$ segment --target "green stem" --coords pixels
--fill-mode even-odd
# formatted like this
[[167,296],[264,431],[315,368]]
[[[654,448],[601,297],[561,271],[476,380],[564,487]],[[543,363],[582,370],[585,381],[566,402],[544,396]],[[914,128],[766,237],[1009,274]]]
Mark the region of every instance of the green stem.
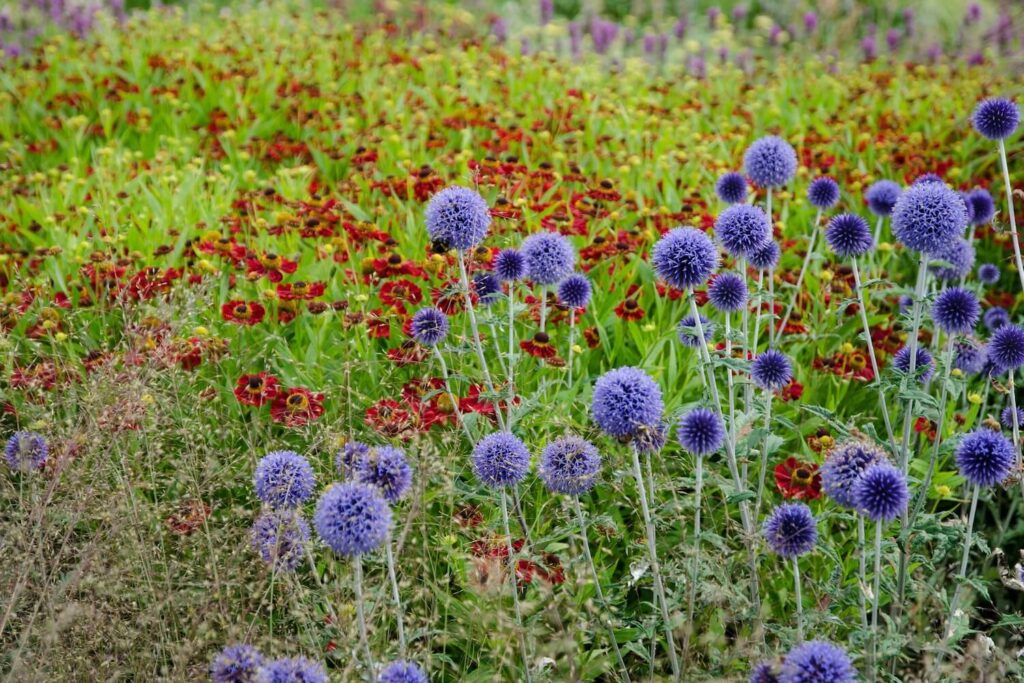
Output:
[[509,559],[509,569],[516,627],[519,641],[525,676],[527,683],[531,681],[530,665],[518,593],[517,578],[517,560],[514,552],[510,530],[507,497],[503,488],[500,493],[503,526]]
[[355,570],[354,583],[354,587],[356,602],[357,619],[360,636],[366,659],[366,664],[370,675],[371,681],[375,682],[377,680],[376,667],[369,645],[364,608],[363,581],[363,572],[361,555],[357,554],[354,558],[354,566]]
[[502,430],[506,430],[504,417],[497,399],[494,385],[488,367],[482,344],[480,333],[472,301],[472,296],[463,252],[458,250],[457,255],[461,282],[463,290],[465,303],[470,323],[475,349],[487,389],[492,395],[492,401],[499,424]]

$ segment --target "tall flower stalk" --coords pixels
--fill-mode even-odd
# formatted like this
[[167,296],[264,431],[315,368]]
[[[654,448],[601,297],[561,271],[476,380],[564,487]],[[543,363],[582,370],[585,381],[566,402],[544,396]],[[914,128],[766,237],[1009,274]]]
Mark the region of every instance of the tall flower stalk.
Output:
[[808,241],[807,249],[795,283],[793,293],[790,301],[784,313],[779,329],[784,330],[790,319],[793,312],[802,289],[802,283],[808,269],[810,261],[813,256],[820,228],[820,224],[822,216],[822,210],[818,208],[816,215],[811,235]]

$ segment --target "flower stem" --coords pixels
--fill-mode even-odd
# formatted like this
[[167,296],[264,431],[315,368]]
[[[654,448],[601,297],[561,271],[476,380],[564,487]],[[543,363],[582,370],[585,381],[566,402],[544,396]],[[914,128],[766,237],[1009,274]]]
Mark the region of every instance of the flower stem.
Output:
[[506,427],[511,431],[513,423],[512,408],[515,396],[514,370],[515,348],[515,326],[514,295],[515,281],[509,281],[508,286],[508,358],[507,365],[508,381],[510,396],[507,405]]
[[699,573],[701,541],[702,514],[701,505],[703,481],[703,456],[697,454],[695,472],[695,504],[693,542],[693,555],[691,563],[691,573],[687,609],[687,627],[684,638],[683,655],[683,666],[687,666],[688,656],[694,622],[693,618]]
[[463,252],[458,250],[457,255],[460,273],[460,277],[467,311],[469,317],[472,335],[478,359],[487,389],[492,395],[492,401],[499,424],[502,430],[506,429],[503,415],[496,397],[495,388],[488,367],[482,344],[480,333],[472,301],[472,296]]
[[922,508],[927,497],[936,465],[938,460],[939,451],[943,436],[948,395],[947,384],[949,380],[952,362],[953,346],[954,339],[951,335],[946,342],[943,357],[944,372],[942,378],[942,385],[940,391],[938,419],[936,433],[928,468],[924,479],[918,492],[916,501],[909,517],[908,528],[912,528],[914,521]]
[[441,371],[445,389],[452,404],[457,419],[464,432],[469,443],[474,445],[474,440],[460,410],[458,399],[453,392],[450,385],[449,373],[443,355],[438,347],[434,345],[433,349]]
[[804,623],[802,599],[800,570],[799,569],[799,558],[795,556],[792,559],[795,590],[795,597],[797,612],[797,627],[798,641],[802,642],[804,639]]
[[[1017,407],[1015,395],[1015,369],[1008,370],[1008,390],[1012,420],[1012,431],[1014,448],[1016,456],[1016,467],[1018,472],[1022,472],[1022,458],[1020,438],[1020,428],[1017,411]],[[1024,493],[1024,477],[1022,477],[1021,483],[1022,489]]]
[[771,391],[767,390],[765,392],[764,426],[765,432],[760,460],[759,475],[755,506],[754,511],[754,518],[759,519],[761,507],[763,501],[766,478],[771,419],[772,395]]
[[573,383],[573,349],[575,333],[575,309],[570,309],[570,322],[568,356],[567,362],[568,366],[568,388],[572,389]]
[[404,626],[404,612],[397,580],[393,552],[391,546],[391,539],[389,535],[385,542],[386,557],[389,577],[396,614],[397,632],[399,643],[399,650],[400,656],[404,659],[406,655],[406,642]]
[[364,609],[363,582],[363,575],[361,555],[357,554],[354,558],[354,566],[355,570],[354,583],[354,587],[356,602],[357,619],[360,636],[366,659],[366,664],[370,674],[371,681],[377,681],[376,668],[369,644]]
[[541,286],[539,289],[540,303],[540,315],[539,326],[541,333],[546,331],[547,294],[545,286]]
[[784,329],[790,318],[797,302],[800,293],[803,280],[809,266],[809,262],[813,256],[819,231],[822,214],[820,208],[817,213],[805,256],[794,287],[794,291],[790,302],[783,317],[779,330]]
[[953,634],[953,620],[959,607],[959,603],[962,592],[963,581],[966,580],[966,573],[969,560],[975,516],[980,490],[980,486],[976,484],[973,489],[959,573],[957,577],[957,584],[950,605],[949,615],[946,621],[946,626],[942,640],[942,646],[936,656],[935,672],[939,672],[945,653],[946,646]]
[[1011,236],[1014,249],[1014,255],[1017,271],[1021,281],[1022,292],[1024,289],[1024,263],[1022,260],[1021,250],[1016,225],[1013,198],[1013,193],[1010,178],[1004,141],[1000,138],[999,143],[999,150],[1008,207],[1008,212],[1011,228]]
[[858,575],[859,583],[858,591],[860,599],[861,623],[864,630],[868,629],[868,623],[866,599],[866,550],[865,527],[863,515],[857,514],[857,518],[859,569]]
[[762,317],[764,279],[765,275],[764,271],[759,271],[757,283],[755,320],[752,332],[752,340],[750,346],[752,354],[756,355],[759,344],[759,333]]
[[880,243],[882,230],[884,222],[885,216],[879,216],[877,220],[875,229],[874,234],[874,243],[876,246]]
[[874,564],[871,625],[870,646],[868,663],[870,680],[875,681],[877,677],[877,667],[878,615],[880,596],[881,558],[882,520],[877,520],[875,527],[874,552]]
[[[916,382],[918,340],[921,318],[922,300],[924,299],[927,281],[927,269],[928,257],[923,251],[920,255],[918,274],[913,304],[912,323],[911,333],[909,337],[909,368],[901,384],[901,390],[905,392],[909,389],[910,382]],[[906,476],[909,466],[911,428],[913,421],[914,399],[907,397],[905,407],[900,462],[902,473]]]
[[890,448],[894,455],[898,452],[894,433],[877,360],[873,345],[866,309],[866,299],[856,256],[852,260],[852,267],[858,299],[858,303],[865,341],[874,377],[874,382]]
[[518,593],[517,578],[517,561],[515,557],[510,530],[507,497],[503,488],[500,495],[504,535],[505,535],[510,566],[509,570],[510,574],[511,590],[513,600],[515,619],[525,675],[525,679],[528,683],[531,679],[529,659]]

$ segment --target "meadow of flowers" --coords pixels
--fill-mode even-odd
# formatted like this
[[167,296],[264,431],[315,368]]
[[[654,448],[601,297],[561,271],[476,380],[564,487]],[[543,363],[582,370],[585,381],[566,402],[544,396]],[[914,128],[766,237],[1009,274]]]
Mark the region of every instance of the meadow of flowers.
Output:
[[166,8],[131,14],[88,6],[89,31],[59,20],[22,38],[0,66],[0,435],[6,443],[0,483],[0,674],[7,680],[261,681],[748,681],[755,683],[1024,680],[1024,473],[1016,373],[1024,364],[1024,274],[1013,201],[1023,174],[1021,43],[1012,12],[967,2],[956,34],[915,37],[929,16],[897,11],[887,50],[865,47],[884,28],[861,25],[841,44],[842,2],[792,10],[792,24],[731,8],[650,21],[651,45],[611,18],[558,24],[543,1],[535,25],[446,6],[379,7],[377,13],[299,4]]

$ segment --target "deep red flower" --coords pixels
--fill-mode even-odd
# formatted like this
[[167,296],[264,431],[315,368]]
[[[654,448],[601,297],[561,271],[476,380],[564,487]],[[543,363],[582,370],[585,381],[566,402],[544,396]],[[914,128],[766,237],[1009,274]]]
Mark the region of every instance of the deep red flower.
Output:
[[530,339],[524,340],[520,342],[520,348],[527,353],[532,356],[543,359],[551,359],[557,356],[557,351],[551,343],[548,335],[543,332],[538,332]]
[[645,312],[640,306],[636,299],[632,298],[627,298],[616,307],[614,313],[621,319],[631,321],[641,320],[644,316]]
[[304,388],[291,388],[277,393],[271,406],[271,418],[275,421],[289,427],[298,427],[318,418],[324,413],[322,402],[325,396],[321,393],[314,393]]
[[248,270],[247,276],[253,279],[263,276],[268,278],[272,282],[277,283],[282,281],[284,275],[294,273],[297,269],[297,262],[289,260],[275,253],[268,253],[258,258],[250,257],[246,259]]
[[255,302],[248,303],[240,300],[232,300],[222,305],[221,309],[223,319],[227,321],[245,325],[253,325],[257,324],[263,320],[265,315],[265,310],[261,303]]
[[404,312],[405,304],[418,305],[423,299],[422,291],[419,286],[407,279],[401,279],[386,282],[382,285],[379,296],[382,302],[386,305],[395,307]]
[[403,436],[408,436],[408,432],[416,426],[417,418],[416,414],[404,405],[393,399],[382,399],[366,410],[364,417],[365,422],[380,434],[390,437]]
[[809,500],[818,499],[821,495],[821,478],[817,464],[802,462],[791,456],[776,466],[774,470],[776,485],[786,499]]
[[322,282],[315,282],[309,283],[300,281],[295,283],[286,283],[278,284],[276,289],[278,297],[282,300],[288,301],[295,300],[311,300],[324,294],[326,285]]
[[277,396],[279,389],[277,378],[265,372],[243,375],[238,379],[234,394],[241,404],[260,407],[269,401],[273,401]]

